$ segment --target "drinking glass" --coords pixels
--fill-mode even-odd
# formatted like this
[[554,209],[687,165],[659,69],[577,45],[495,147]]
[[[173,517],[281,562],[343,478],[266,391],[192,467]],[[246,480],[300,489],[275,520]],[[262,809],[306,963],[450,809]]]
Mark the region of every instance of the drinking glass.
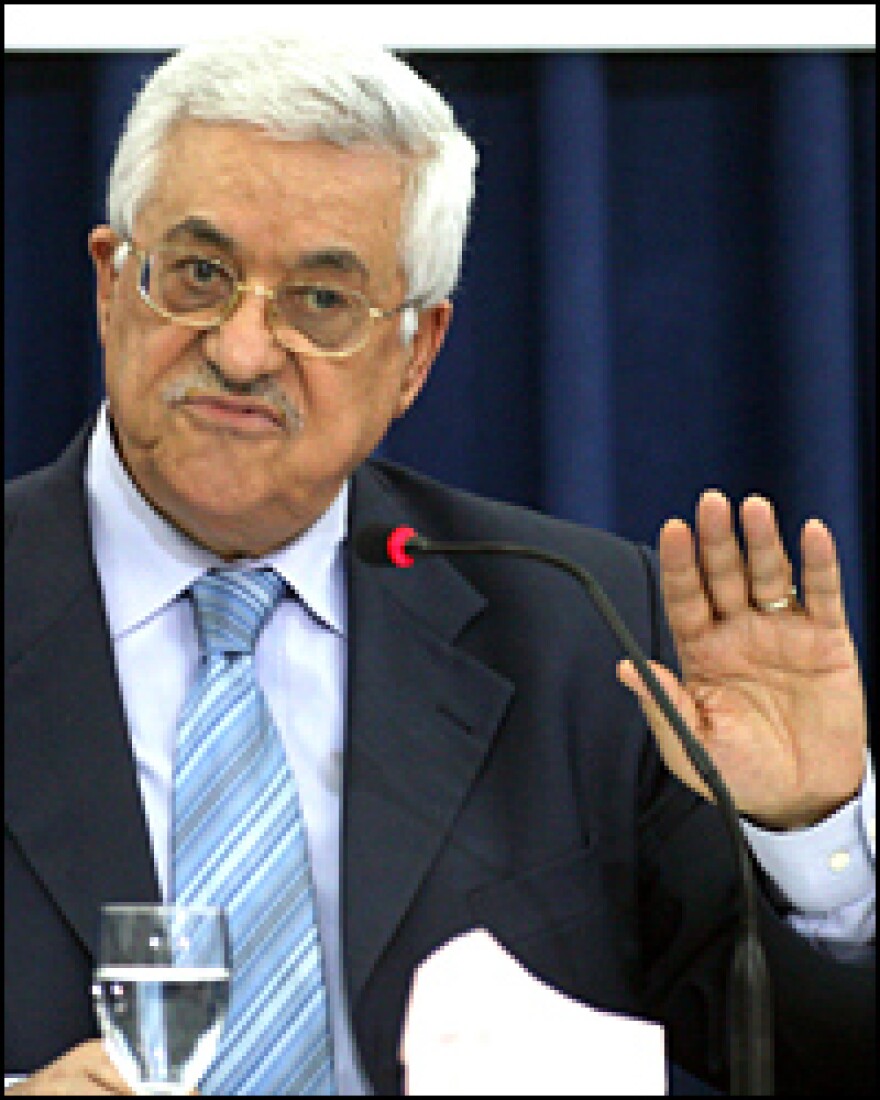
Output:
[[92,993],[105,1048],[126,1082],[138,1095],[180,1095],[192,1092],[214,1058],[228,1008],[230,953],[227,919],[221,909],[195,906],[133,905],[103,905],[100,915],[99,949]]

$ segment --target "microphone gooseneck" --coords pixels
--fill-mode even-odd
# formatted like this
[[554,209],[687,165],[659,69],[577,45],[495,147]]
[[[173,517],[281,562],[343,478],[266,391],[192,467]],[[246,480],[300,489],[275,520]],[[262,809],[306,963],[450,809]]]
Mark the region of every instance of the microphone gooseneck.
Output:
[[638,671],[649,692],[678,737],[695,770],[715,799],[733,848],[741,899],[739,919],[730,972],[730,1092],[743,1095],[772,1095],[774,1074],[772,992],[757,920],[757,888],[751,859],[732,796],[703,745],[698,741],[656,677],[643,652],[600,585],[587,570],[568,558],[530,546],[490,540],[451,542],[429,539],[417,534],[413,527],[373,525],[361,529],[354,537],[354,551],[365,564],[410,568],[418,556],[477,555],[510,556],[539,562],[564,571],[583,586],[597,611]]

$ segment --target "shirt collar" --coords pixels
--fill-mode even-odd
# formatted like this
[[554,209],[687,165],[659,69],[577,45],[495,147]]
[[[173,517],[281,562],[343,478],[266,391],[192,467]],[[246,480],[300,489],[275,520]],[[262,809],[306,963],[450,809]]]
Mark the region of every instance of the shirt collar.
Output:
[[[207,569],[229,564],[191,540],[157,512],[132,481],[119,458],[112,437],[105,403],[101,408],[89,446],[85,472],[86,490],[94,551],[111,635],[116,639],[144,624],[175,600]],[[241,566],[270,566],[278,571],[314,618],[342,636],[345,632],[343,546],[347,524],[348,483],[344,484],[331,506],[306,532],[265,558],[238,561]]]

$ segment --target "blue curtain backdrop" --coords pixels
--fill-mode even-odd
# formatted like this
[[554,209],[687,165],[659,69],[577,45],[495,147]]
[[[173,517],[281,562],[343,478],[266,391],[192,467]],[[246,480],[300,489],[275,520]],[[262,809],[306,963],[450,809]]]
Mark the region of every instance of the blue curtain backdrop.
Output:
[[[700,489],[717,485],[737,499],[755,489],[776,501],[789,540],[813,513],[829,521],[839,540],[851,619],[871,684],[876,682],[875,359],[875,65],[873,52],[647,53],[462,53],[413,53],[410,61],[446,93],[481,150],[482,166],[474,221],[452,331],[423,398],[383,445],[384,453],[456,484],[652,542],[667,515],[691,516]],[[101,388],[86,233],[103,216],[103,187],[116,135],[135,89],[163,54],[12,54],[6,55],[6,193],[5,470],[10,477],[55,457],[99,399]]]

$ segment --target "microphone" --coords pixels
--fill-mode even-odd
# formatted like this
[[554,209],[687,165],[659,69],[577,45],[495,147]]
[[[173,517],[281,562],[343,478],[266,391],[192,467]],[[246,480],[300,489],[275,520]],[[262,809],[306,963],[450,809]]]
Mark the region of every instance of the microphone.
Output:
[[773,1011],[770,978],[758,930],[756,885],[753,865],[732,796],[702,744],[698,741],[656,677],[644,653],[598,582],[585,568],[562,556],[527,545],[487,540],[456,542],[427,539],[410,527],[375,524],[364,527],[354,535],[354,552],[366,565],[411,568],[418,557],[436,555],[484,555],[507,556],[536,561],[566,572],[584,587],[592,603],[638,671],[649,692],[678,737],[693,767],[714,797],[732,845],[741,902],[736,938],[731,965],[729,993],[730,1023],[730,1093],[736,1095],[772,1095],[774,1090]]

